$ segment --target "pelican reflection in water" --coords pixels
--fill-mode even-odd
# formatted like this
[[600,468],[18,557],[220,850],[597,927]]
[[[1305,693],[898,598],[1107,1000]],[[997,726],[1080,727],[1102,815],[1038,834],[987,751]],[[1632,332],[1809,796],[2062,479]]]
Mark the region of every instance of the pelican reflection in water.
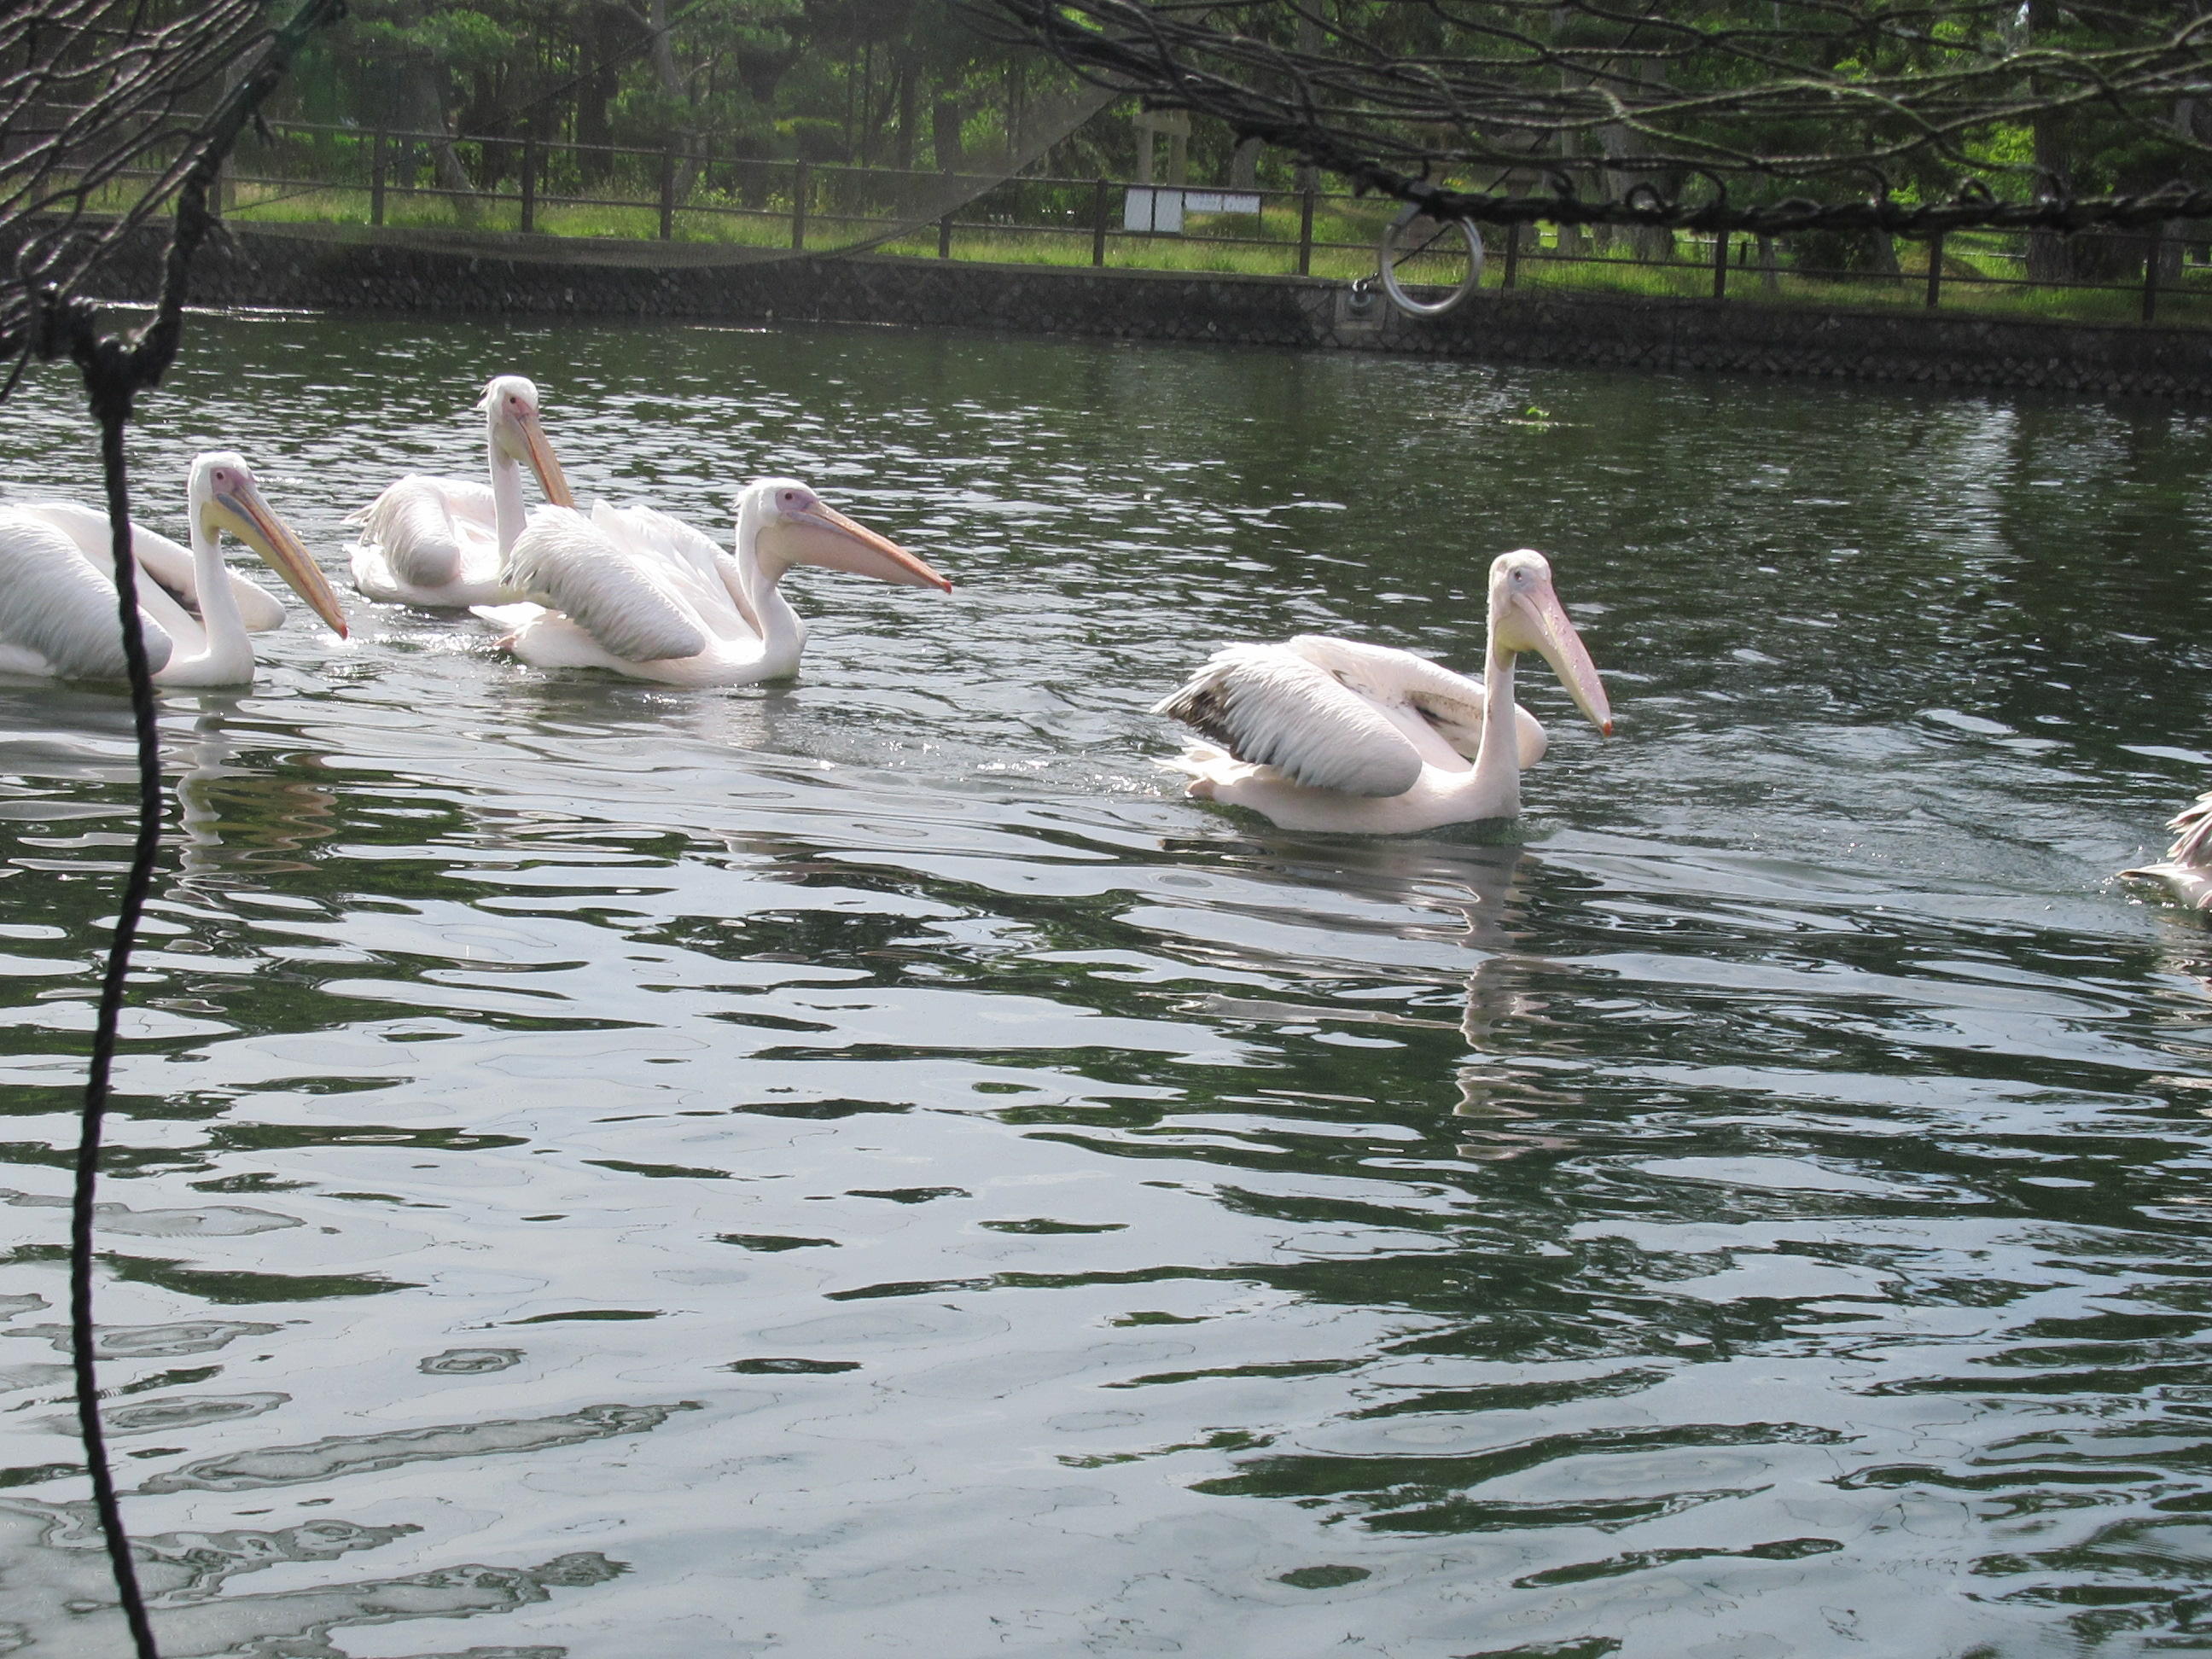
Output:
[[[1314,935],[1327,958],[1274,952],[1263,959],[1213,946],[1206,955],[1224,967],[1306,978],[1314,988],[1304,994],[1229,994],[1207,998],[1204,1011],[1214,1018],[1431,1032],[1456,1030],[1467,1050],[1452,1066],[1455,1117],[1465,1120],[1458,1156],[1492,1163],[1571,1142],[1540,1126],[1576,1106],[1554,1066],[1517,1064],[1554,1024],[1534,982],[1540,973],[1572,971],[1528,949],[1527,890],[1543,865],[1520,846],[1392,839],[1317,842],[1262,835],[1249,861],[1279,878],[1295,901],[1285,909],[1215,901],[1266,922],[1313,916],[1309,896],[1333,888],[1356,907]],[[1430,1016],[1433,996],[1397,999],[1332,996],[1323,988],[1356,963],[1358,975],[1407,974],[1459,992],[1457,1018]],[[1472,958],[1462,974],[1394,965],[1403,955],[1386,949],[1367,956],[1359,950],[1362,934],[1419,942]]]
[[[185,766],[175,780],[181,834],[173,838],[178,848],[179,886],[250,866],[256,875],[308,867],[304,849],[337,833],[337,795],[333,790],[276,773],[293,747],[287,736],[242,714],[243,698],[234,693],[206,690],[186,703],[197,707],[190,742],[180,747]],[[268,765],[234,764],[249,745],[240,738],[247,732],[274,738]]]

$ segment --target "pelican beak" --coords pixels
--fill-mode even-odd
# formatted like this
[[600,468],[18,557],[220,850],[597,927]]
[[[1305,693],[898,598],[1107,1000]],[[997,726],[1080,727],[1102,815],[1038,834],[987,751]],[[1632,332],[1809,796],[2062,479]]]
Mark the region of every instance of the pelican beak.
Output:
[[535,410],[523,410],[510,418],[520,437],[523,453],[518,458],[526,462],[536,476],[548,501],[556,506],[574,508],[575,501]]
[[1581,711],[1603,734],[1610,735],[1612,725],[1608,699],[1596,671],[1577,633],[1547,580],[1515,597],[1499,629],[1502,642],[1512,650],[1537,652],[1550,665]]
[[885,538],[819,501],[809,509],[787,514],[783,521],[799,545],[786,556],[793,560],[842,570],[896,585],[919,586],[950,592],[953,584],[925,562]]
[[348,635],[348,624],[337,596],[321,570],[292,531],[250,484],[210,495],[204,513],[210,532],[227,531],[255,550],[305,602],[342,638]]

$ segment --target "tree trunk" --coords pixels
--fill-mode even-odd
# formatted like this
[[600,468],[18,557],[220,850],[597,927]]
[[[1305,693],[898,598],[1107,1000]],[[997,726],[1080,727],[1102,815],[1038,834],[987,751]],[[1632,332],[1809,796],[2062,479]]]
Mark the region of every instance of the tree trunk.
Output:
[[674,187],[678,201],[687,199],[696,186],[701,166],[696,119],[689,88],[676,61],[668,25],[667,0],[648,0],[647,25],[652,33],[649,57],[663,90],[681,111],[670,147],[679,149],[684,158]]
[[[2034,162],[2039,174],[2039,192],[2045,189],[2063,193],[2067,186],[2068,147],[2063,118],[2055,112],[2039,111],[2032,118]],[[2026,273],[2032,282],[2068,283],[2075,277],[2075,245],[2067,236],[2054,231],[2039,229],[2029,232]]]
[[1869,234],[1869,269],[1877,275],[1888,277],[1899,277],[1902,275],[1893,238],[1888,234],[1872,230]]
[[865,40],[862,45],[860,90],[858,101],[859,116],[856,134],[858,162],[862,167],[871,165],[875,123],[873,111],[874,83],[873,43]]
[[[635,17],[616,6],[599,5],[590,8],[581,40],[589,56],[589,65],[579,85],[575,109],[575,137],[580,145],[605,147],[612,144],[610,106],[619,92],[619,67],[624,45],[634,37]],[[602,149],[583,150],[578,156],[580,182],[588,185],[602,185],[610,174],[611,157]]]
[[453,148],[449,133],[444,70],[432,59],[410,63],[404,81],[410,91],[414,104],[413,124],[420,130],[434,135],[429,143],[434,174],[440,188],[451,192],[458,219],[465,225],[473,227],[478,222],[480,205],[476,198],[476,186]]
[[965,166],[962,132],[965,118],[963,109],[955,99],[939,98],[933,105],[932,126],[933,150],[937,165],[941,173],[958,173]]
[[[2053,110],[2038,110],[2031,118],[2034,165],[2039,174],[2038,192],[2063,193],[2069,187],[2070,150],[2066,117]],[[2026,272],[2031,281],[2060,283],[2074,280],[2076,264],[2075,245],[2061,234],[2045,229],[2029,232]],[[2051,21],[2051,0],[2028,0],[2025,31],[2027,46],[2039,46]]]
[[[2192,227],[2187,221],[2166,221],[2160,228],[2159,281],[2163,285],[2180,282],[2183,273],[2185,240],[2190,235]],[[2197,137],[2198,100],[2186,97],[2176,100],[2172,115],[2176,131],[2185,141],[2193,142]]]
[[1263,140],[1249,138],[1239,142],[1232,153],[1227,187],[1233,191],[1256,191],[1258,187],[1257,172],[1259,161],[1264,147]]
[[902,47],[896,59],[897,79],[895,164],[901,171],[915,167],[919,109],[919,73],[910,49]]

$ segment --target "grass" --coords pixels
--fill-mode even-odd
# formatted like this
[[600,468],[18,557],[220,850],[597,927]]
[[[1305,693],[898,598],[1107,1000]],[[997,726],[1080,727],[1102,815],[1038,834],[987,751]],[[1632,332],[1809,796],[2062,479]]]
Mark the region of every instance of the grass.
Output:
[[[1186,237],[1109,233],[1104,263],[1109,269],[1279,276],[1296,272],[1298,229],[1296,204],[1273,203],[1263,216],[1193,216]],[[2141,289],[2132,283],[2102,288],[1999,285],[1996,280],[2019,269],[1996,248],[1955,237],[1946,246],[1942,313],[2108,325],[2139,320]],[[1555,240],[1520,258],[1516,277],[1522,290],[1598,295],[1704,298],[1711,294],[1711,267],[1700,256],[1656,264],[1617,257],[1557,258]],[[1925,296],[1925,250],[1908,245],[1903,276],[1843,276],[1731,266],[1727,290],[1730,301],[1820,308],[1923,308]],[[1092,263],[1093,233],[1071,212],[1050,225],[957,222],[951,257],[967,262],[1083,267]],[[673,213],[673,240],[688,244],[787,250],[792,241],[789,200],[771,196],[757,204],[704,192]],[[1316,203],[1310,270],[1316,277],[1346,282],[1374,272],[1376,241],[1394,208],[1386,202],[1324,198]],[[244,179],[234,183],[228,212],[242,222],[369,224],[370,194],[364,185],[270,186]],[[660,234],[658,204],[572,204],[555,198],[537,204],[536,230],[551,237],[657,240]],[[512,199],[484,200],[469,218],[450,196],[391,188],[385,201],[386,226],[499,232],[520,229],[520,204]],[[2195,267],[2158,294],[2159,325],[2212,327],[2212,269]],[[808,243],[819,251],[845,246],[896,222],[832,213],[818,204],[810,207]],[[895,237],[878,251],[920,259],[938,258],[938,229],[933,222]],[[1504,260],[1493,251],[1482,286],[1500,287]]]

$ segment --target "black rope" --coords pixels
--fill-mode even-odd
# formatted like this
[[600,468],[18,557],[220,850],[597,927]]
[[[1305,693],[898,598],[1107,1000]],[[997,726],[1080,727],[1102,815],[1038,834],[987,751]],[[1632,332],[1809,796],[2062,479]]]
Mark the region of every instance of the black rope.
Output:
[[136,560],[133,556],[124,436],[133,399],[133,376],[126,351],[112,337],[98,342],[94,362],[83,364],[88,397],[99,426],[118,613],[123,636],[136,740],[138,807],[136,836],[103,975],[82,1107],[72,1195],[70,1246],[70,1325],[78,1421],[94,1498],[118,1591],[139,1659],[160,1659],[107,1459],[95,1370],[93,1298],[94,1198],[118,1024],[133,949],[159,854],[163,804],[158,723],[152,678],[138,608]]
[[92,414],[99,426],[117,601],[133,714],[138,803],[137,831],[102,978],[82,1104],[71,1200],[70,1326],[78,1423],[106,1553],[138,1659],[160,1659],[106,1450],[99,1402],[94,1293],[95,1199],[113,1064],[133,949],[159,856],[163,799],[157,712],[137,600],[125,437],[137,392],[157,385],[179,349],[191,261],[217,223],[208,205],[222,161],[310,34],[343,15],[344,0],[304,0],[289,21],[273,33],[253,68],[227,94],[203,125],[180,190],[155,313],[141,328],[123,333],[103,332],[97,307],[61,288],[47,287],[37,295],[37,327],[27,348],[45,358],[70,357],[82,372]]

